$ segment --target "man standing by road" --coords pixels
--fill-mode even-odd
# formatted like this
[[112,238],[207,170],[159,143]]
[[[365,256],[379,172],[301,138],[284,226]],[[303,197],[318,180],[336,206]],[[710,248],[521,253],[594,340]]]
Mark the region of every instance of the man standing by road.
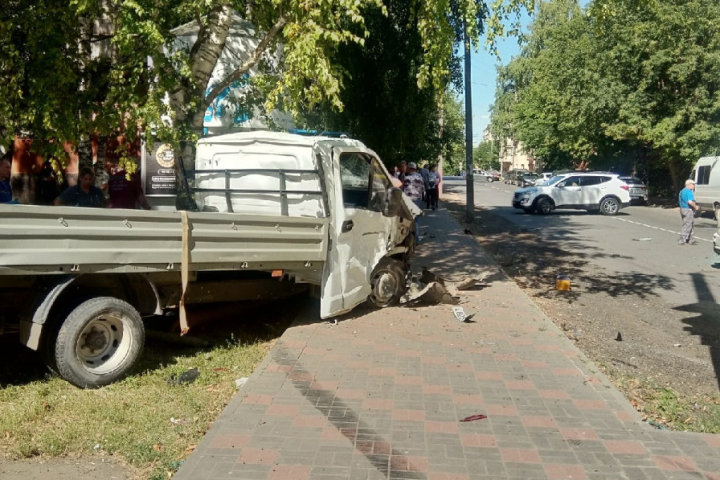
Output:
[[698,242],[693,239],[694,212],[699,210],[699,208],[695,201],[694,194],[695,184],[694,180],[688,179],[685,183],[685,188],[679,192],[679,204],[681,217],[683,221],[681,232],[681,238],[677,243],[681,245],[688,244],[694,245]]

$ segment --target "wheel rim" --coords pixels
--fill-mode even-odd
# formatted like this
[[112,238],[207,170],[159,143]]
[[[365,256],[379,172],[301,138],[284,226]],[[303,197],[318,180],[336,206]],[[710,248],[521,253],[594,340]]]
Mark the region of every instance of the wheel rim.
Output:
[[603,211],[607,213],[612,214],[617,212],[618,208],[617,202],[611,199],[606,199],[603,203]]
[[89,372],[96,375],[108,374],[121,366],[132,345],[132,336],[126,333],[125,325],[129,320],[120,312],[104,312],[97,315],[90,320],[78,337],[75,349],[78,358],[85,369]]
[[540,210],[544,213],[546,214],[550,212],[550,205],[548,201],[546,200],[541,200],[540,205]]
[[397,290],[397,280],[394,275],[390,272],[385,271],[378,274],[376,277],[373,288],[373,295],[377,303],[382,304],[390,302],[394,297]]

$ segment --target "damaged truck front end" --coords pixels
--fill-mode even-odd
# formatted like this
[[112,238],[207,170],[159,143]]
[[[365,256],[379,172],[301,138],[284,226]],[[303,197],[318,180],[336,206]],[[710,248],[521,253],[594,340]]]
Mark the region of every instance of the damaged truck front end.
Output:
[[405,292],[409,258],[414,248],[415,217],[422,213],[402,191],[394,187],[389,174],[377,155],[359,142],[346,142],[325,142],[318,146],[324,160],[323,168],[333,172],[328,178],[337,188],[328,189],[330,209],[333,213],[331,219],[330,236],[331,248],[324,269],[321,303],[321,317],[326,318],[347,312],[356,306],[366,301],[372,306],[383,307],[396,304]]

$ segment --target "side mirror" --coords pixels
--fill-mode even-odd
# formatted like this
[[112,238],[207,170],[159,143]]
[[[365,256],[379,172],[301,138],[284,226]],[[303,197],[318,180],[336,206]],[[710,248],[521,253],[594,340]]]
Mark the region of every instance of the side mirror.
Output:
[[388,190],[388,200],[386,206],[384,213],[383,211],[384,216],[389,217],[399,216],[403,212],[405,205],[402,197],[403,193],[401,189],[396,187],[393,187]]
[[566,186],[564,185],[566,184],[562,183],[555,186],[558,188],[563,188]]

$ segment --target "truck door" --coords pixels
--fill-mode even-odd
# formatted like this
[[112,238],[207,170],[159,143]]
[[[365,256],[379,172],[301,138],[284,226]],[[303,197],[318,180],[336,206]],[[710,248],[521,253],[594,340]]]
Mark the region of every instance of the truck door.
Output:
[[362,148],[333,146],[331,151],[333,169],[332,182],[336,187],[328,190],[332,209],[331,234],[331,249],[324,269],[321,308],[321,317],[325,318],[347,312],[367,298],[371,291],[370,280],[374,267],[394,245],[395,223],[400,219],[384,215],[392,184],[385,169],[374,155]]

